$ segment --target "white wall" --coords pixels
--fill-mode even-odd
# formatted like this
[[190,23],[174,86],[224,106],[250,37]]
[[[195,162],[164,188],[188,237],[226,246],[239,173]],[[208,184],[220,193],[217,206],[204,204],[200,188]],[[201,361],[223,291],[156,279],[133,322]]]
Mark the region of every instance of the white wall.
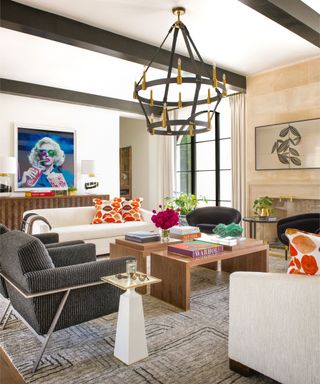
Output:
[[147,131],[145,120],[120,117],[120,147],[132,146],[132,193],[133,197],[143,197],[144,199],[142,204],[143,208],[150,210],[157,208],[160,202],[159,191],[159,172],[158,163],[159,159],[158,136],[151,136]]
[[0,94],[0,155],[14,155],[14,131],[13,126],[15,122],[58,127],[68,127],[76,130],[77,134],[77,154],[78,182],[79,192],[81,192],[80,165],[82,159],[91,159],[96,160],[96,176],[100,183],[98,193],[108,193],[112,196],[119,195],[119,112],[104,109],[82,106],[66,103],[56,102],[12,95]]

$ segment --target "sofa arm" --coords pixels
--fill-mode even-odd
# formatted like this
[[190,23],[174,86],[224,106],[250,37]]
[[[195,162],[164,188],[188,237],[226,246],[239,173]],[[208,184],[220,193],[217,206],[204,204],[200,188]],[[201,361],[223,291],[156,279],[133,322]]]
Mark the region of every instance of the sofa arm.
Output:
[[49,254],[52,260],[55,267],[60,267],[85,263],[89,262],[96,261],[96,248],[94,244],[88,243],[87,244],[83,243],[84,244],[77,244],[66,246],[50,248],[47,248]]
[[67,246],[73,245],[77,245],[84,244],[86,243],[82,240],[74,240],[72,241],[58,242],[47,244],[46,243],[46,248],[48,249]]
[[26,279],[30,293],[35,293],[54,290],[57,289],[69,287],[100,281],[101,277],[126,272],[126,261],[135,259],[131,257],[124,257],[116,259],[99,261],[75,265],[30,272],[29,272],[24,275]]
[[314,276],[289,275],[276,273],[259,273],[237,272],[230,276],[229,358],[266,375],[282,383],[298,384],[303,383],[316,383],[318,379],[318,363],[320,359],[320,277]]
[[50,232],[52,233],[45,233],[37,234],[33,234],[33,236],[39,239],[43,244],[47,244],[58,243],[59,241],[59,235],[56,233]]
[[152,218],[153,214],[152,212],[141,208],[140,211],[142,215],[143,221],[147,222],[148,223],[153,224],[152,220],[151,222],[151,216]]

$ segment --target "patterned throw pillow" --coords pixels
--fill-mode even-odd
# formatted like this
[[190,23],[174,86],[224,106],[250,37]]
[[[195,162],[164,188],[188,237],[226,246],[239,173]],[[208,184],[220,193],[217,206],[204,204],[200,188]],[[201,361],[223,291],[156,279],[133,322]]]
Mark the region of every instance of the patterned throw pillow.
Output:
[[137,199],[130,200],[126,200],[122,201],[122,207],[121,211],[122,217],[124,221],[142,221],[142,218],[140,210],[141,206],[141,202],[143,201],[143,198],[135,198]]
[[286,235],[290,242],[290,248],[291,260],[288,267],[288,274],[297,274],[316,275],[320,275],[320,235],[306,232],[294,229],[286,229]]
[[92,221],[92,224],[115,223],[121,223],[123,222],[121,214],[121,206],[122,198],[115,198],[111,201],[99,199],[93,199],[95,206],[96,212],[94,217]]

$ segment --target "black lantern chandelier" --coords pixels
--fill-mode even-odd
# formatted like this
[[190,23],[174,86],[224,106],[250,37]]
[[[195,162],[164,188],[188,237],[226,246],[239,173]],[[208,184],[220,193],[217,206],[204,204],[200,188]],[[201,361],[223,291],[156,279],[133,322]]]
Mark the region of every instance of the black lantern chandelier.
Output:
[[[171,10],[178,18],[176,22],[172,25],[162,43],[153,58],[145,68],[139,82],[135,82],[134,89],[134,98],[138,100],[145,116],[148,130],[151,134],[164,135],[193,135],[210,131],[212,118],[223,96],[227,96],[226,77],[224,73],[222,82],[217,81],[216,66],[212,66],[212,73],[208,73],[206,77],[199,74],[204,72],[206,68],[198,50],[193,41],[186,26],[182,22],[179,17],[185,13],[184,7],[176,7]],[[147,72],[159,53],[162,47],[173,31],[173,36],[170,59],[168,66],[166,78],[147,81]],[[176,46],[178,36],[181,31],[195,75],[194,77],[182,76],[182,60],[178,56],[177,63],[177,72],[176,77],[172,72]],[[193,97],[188,101],[183,99],[185,94],[182,89],[184,84],[189,84],[194,85]],[[168,100],[170,86],[179,86],[177,101]],[[158,86],[164,86],[164,92],[161,100],[154,98],[153,88]],[[190,108],[186,110],[188,116],[180,119],[175,117],[175,113],[169,113],[183,108]],[[200,91],[204,86],[208,86],[206,97],[200,99]],[[156,112],[161,110],[161,118],[156,118]],[[147,111],[152,111],[149,115]]]

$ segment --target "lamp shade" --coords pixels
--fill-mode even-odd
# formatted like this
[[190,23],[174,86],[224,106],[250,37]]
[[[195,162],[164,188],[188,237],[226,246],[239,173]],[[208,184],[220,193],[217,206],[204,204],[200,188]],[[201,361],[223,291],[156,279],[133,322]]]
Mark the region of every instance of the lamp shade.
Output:
[[81,163],[81,174],[85,174],[89,175],[91,174],[95,174],[95,161],[93,160],[82,160]]
[[0,156],[0,173],[5,174],[16,174],[17,172],[17,168],[16,161],[15,157],[4,156]]

